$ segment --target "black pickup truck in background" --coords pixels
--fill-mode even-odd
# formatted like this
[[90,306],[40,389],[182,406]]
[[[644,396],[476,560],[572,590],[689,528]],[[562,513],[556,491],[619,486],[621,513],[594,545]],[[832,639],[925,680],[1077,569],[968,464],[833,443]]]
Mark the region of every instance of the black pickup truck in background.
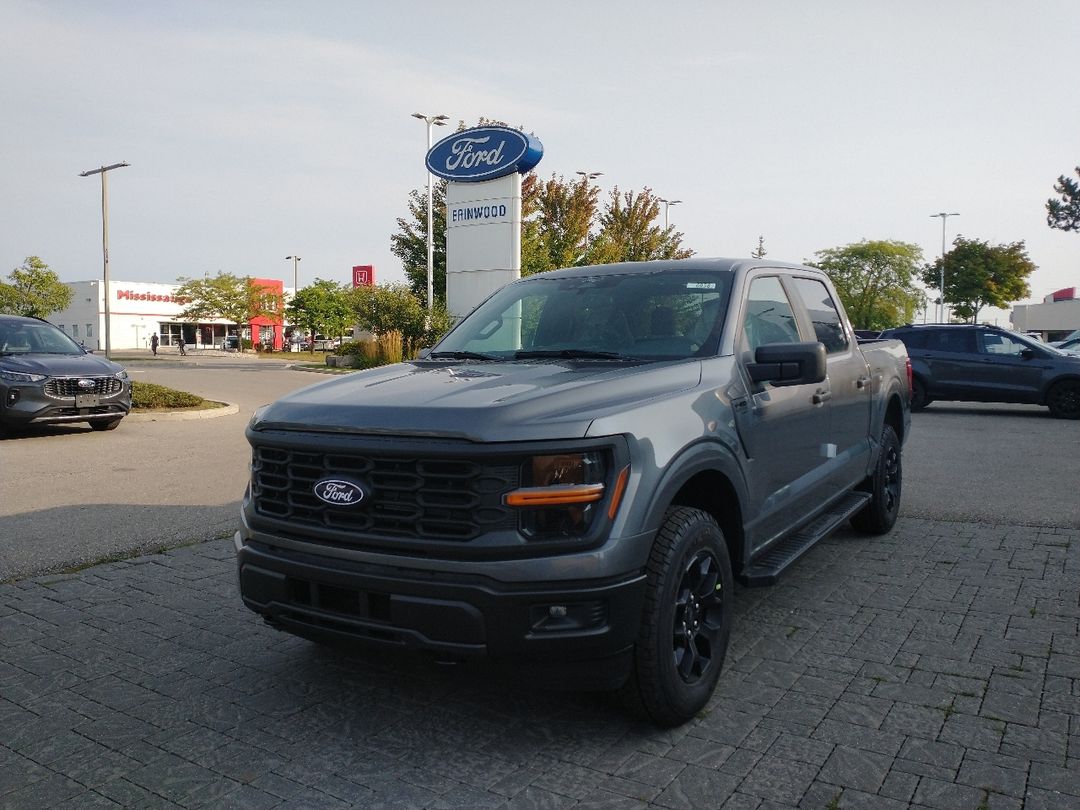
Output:
[[921,410],[935,400],[1037,404],[1047,406],[1052,416],[1065,419],[1080,419],[1080,357],[1021,334],[990,325],[958,324],[934,324],[930,325],[910,325],[887,330],[881,336],[902,340],[908,349],[913,369],[912,411]]
[[424,650],[443,660],[482,659],[512,665],[550,685],[620,690],[629,704],[662,726],[685,722],[706,706],[720,675],[733,619],[733,580],[768,585],[808,549],[848,520],[862,532],[887,533],[897,519],[902,487],[901,451],[909,430],[909,366],[903,344],[893,339],[858,343],[828,277],[817,269],[766,261],[693,259],[572,268],[531,276],[497,290],[421,359],[352,374],[305,388],[255,412],[246,433],[252,448],[251,478],[235,540],[243,601],[275,627],[316,640]]

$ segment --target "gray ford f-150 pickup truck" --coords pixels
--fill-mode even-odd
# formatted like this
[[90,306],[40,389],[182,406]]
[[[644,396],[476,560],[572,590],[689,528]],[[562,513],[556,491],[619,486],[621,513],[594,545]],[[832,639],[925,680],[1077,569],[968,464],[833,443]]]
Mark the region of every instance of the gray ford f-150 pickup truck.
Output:
[[421,358],[330,380],[293,393],[255,412],[246,433],[252,447],[251,478],[236,539],[242,600],[274,626],[312,639],[420,649],[449,660],[482,658],[514,665],[570,687],[619,689],[631,705],[664,726],[685,722],[708,702],[721,671],[733,619],[733,578],[752,584],[770,584],[799,556],[848,519],[862,532],[886,533],[896,521],[901,492],[901,449],[909,428],[910,365],[899,340],[858,343],[828,278],[816,269],[765,261],[692,259],[573,268],[532,276],[502,287]]

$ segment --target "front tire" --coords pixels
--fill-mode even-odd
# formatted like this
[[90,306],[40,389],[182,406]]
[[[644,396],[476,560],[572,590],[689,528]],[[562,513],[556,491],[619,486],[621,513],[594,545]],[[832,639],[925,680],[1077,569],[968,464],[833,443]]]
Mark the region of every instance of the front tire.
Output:
[[1052,416],[1056,418],[1067,419],[1080,419],[1080,382],[1073,380],[1067,380],[1058,383],[1049,390],[1046,401]]
[[893,428],[886,424],[882,431],[881,446],[876,467],[863,489],[871,492],[871,501],[851,519],[852,527],[861,532],[878,535],[887,533],[893,528],[899,512],[902,489],[902,450],[900,442]]
[[719,677],[728,645],[733,615],[733,582],[730,559],[723,533],[713,517],[702,510],[686,507],[672,507],[668,511],[654,543],[647,568],[647,590],[630,679],[623,688],[623,696],[629,707],[662,727],[673,727],[693,719],[708,703]]

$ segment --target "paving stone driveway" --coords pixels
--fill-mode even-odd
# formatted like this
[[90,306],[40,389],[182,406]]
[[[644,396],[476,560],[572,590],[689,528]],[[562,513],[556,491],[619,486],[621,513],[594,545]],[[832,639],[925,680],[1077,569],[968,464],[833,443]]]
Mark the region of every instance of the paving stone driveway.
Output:
[[737,620],[727,665],[715,698],[699,719],[675,731],[658,731],[629,718],[605,697],[542,692],[469,670],[443,670],[413,659],[375,660],[330,651],[264,627],[237,597],[231,541],[218,541],[61,576],[46,576],[0,586],[0,808],[159,808],[816,808],[1078,808],[1080,800],[1080,532],[902,519],[892,534],[875,540],[842,533],[813,550],[779,586],[737,594]]

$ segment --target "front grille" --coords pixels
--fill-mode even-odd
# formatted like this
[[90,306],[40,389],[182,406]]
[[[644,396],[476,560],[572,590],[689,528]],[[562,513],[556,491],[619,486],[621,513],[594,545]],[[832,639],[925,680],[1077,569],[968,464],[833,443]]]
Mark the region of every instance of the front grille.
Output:
[[[45,383],[44,390],[47,396],[59,399],[72,398],[78,394],[96,394],[102,396],[109,396],[121,392],[124,383],[116,377],[107,376],[105,377],[79,377],[51,378]],[[91,380],[94,384],[94,388],[78,386],[81,380]]]
[[[517,515],[502,503],[503,494],[519,486],[519,464],[502,460],[396,456],[362,453],[324,453],[274,447],[255,447],[253,456],[252,501],[257,515],[341,534],[440,541],[467,542],[486,532],[517,528]],[[359,484],[367,491],[363,501],[353,506],[332,506],[315,497],[314,484],[329,478],[342,478]]]

